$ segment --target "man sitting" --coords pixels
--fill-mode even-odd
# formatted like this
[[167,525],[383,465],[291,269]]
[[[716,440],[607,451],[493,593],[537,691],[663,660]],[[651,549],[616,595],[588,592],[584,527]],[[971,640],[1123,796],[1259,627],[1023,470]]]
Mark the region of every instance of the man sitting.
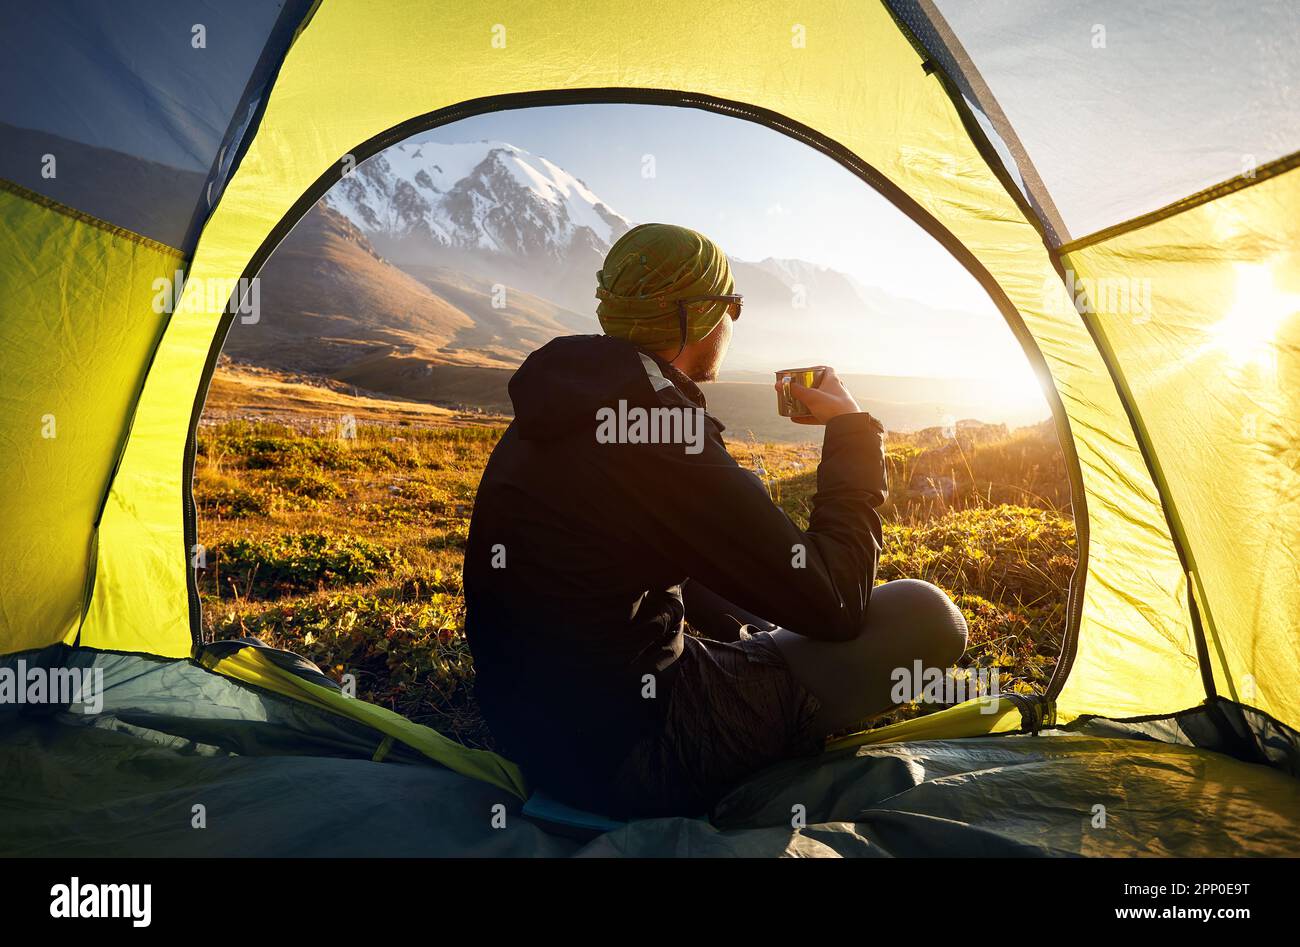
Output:
[[[820,386],[792,391],[826,429],[808,529],[800,530],[771,500],[763,483],[731,458],[696,382],[715,380],[741,310],[726,255],[703,234],[662,223],[634,227],[612,247],[598,276],[598,314],[604,334],[558,338],[530,355],[509,383],[515,416],[493,453],[478,489],[465,558],[466,628],[477,671],[477,691],[484,715],[504,754],[519,763],[530,783],[573,805],[623,817],[703,813],[735,782],[780,759],[819,752],[825,737],[890,708],[893,669],[952,665],[965,650],[966,622],[945,594],[928,583],[902,579],[873,588],[882,539],[878,508],[886,496],[883,430],[829,370]],[[686,620],[701,637],[684,634]]]

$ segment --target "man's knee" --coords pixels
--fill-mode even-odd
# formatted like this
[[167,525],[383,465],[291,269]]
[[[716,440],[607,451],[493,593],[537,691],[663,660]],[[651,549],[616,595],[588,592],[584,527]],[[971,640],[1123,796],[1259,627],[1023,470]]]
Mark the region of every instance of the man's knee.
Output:
[[873,589],[868,610],[868,624],[874,626],[879,622],[889,627],[892,633],[906,634],[915,659],[920,659],[924,666],[943,668],[955,664],[962,656],[967,645],[968,629],[964,616],[945,592],[931,583],[915,579],[896,579]]

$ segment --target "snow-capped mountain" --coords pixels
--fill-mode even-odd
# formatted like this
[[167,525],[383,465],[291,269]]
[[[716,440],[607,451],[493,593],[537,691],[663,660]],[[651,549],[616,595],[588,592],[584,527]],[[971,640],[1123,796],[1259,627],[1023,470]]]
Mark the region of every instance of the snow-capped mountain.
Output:
[[[580,180],[547,159],[502,141],[447,143],[408,141],[390,148],[358,166],[325,195],[324,204],[351,219],[386,257],[401,265],[437,263],[463,266],[472,272],[527,291],[547,294],[566,304],[574,303],[563,276],[580,266],[588,283],[610,245],[631,226],[628,220],[610,208]],[[589,308],[587,291],[579,302]]]
[[[594,276],[611,244],[633,225],[573,174],[540,156],[503,141],[452,143],[406,141],[364,162],[341,180],[322,200],[326,207],[350,219],[384,258],[424,281],[429,265],[460,271],[488,286],[499,284],[550,300],[577,313],[594,314]],[[757,264],[734,260],[732,265],[748,299],[749,324],[764,324],[766,331],[738,340],[740,360],[759,362],[801,340],[832,313],[841,318],[862,314],[863,304],[843,274],[802,261],[769,259]]]
[[[382,258],[441,294],[447,293],[446,273],[459,274],[476,286],[480,301],[462,307],[501,357],[524,350],[561,328],[550,317],[535,325],[515,313],[514,294],[521,293],[552,303],[584,321],[580,331],[596,331],[595,275],[612,243],[633,225],[571,172],[541,156],[504,141],[448,143],[408,140],[372,157],[338,182],[323,199],[325,207],[350,219]],[[865,285],[844,272],[804,260],[771,257],[755,262],[731,258],[737,290],[745,295],[744,323],[734,338],[728,365],[745,370],[798,362],[814,364],[836,357],[849,369],[878,371],[884,353],[891,353],[886,370],[901,374],[924,373],[923,339],[941,333],[977,361],[988,346],[988,332],[975,320]],[[503,308],[490,300],[502,287],[508,297]],[[471,333],[462,330],[456,345],[471,346]]]
[[[609,248],[632,224],[570,172],[519,147],[501,141],[449,144],[407,141],[367,161],[339,182],[295,227],[261,271],[263,313],[258,323],[234,327],[225,349],[236,360],[269,369],[323,376],[359,389],[447,405],[468,404],[509,411],[508,375],[528,354],[558,335],[598,332],[594,278]],[[737,290],[745,295],[744,317],[735,332],[724,378],[739,384],[713,386],[710,396],[728,422],[772,434],[770,379],[776,366],[832,362],[845,373],[905,376],[926,373],[929,341],[941,335],[977,363],[987,345],[988,325],[871,287],[838,270],[803,260],[771,257],[755,262],[730,258]],[[952,391],[927,378],[922,393],[900,394],[895,405],[882,381],[871,382],[871,409],[894,426],[924,426],[942,415],[1012,418],[967,381]],[[962,408],[972,396],[985,398],[979,410]]]

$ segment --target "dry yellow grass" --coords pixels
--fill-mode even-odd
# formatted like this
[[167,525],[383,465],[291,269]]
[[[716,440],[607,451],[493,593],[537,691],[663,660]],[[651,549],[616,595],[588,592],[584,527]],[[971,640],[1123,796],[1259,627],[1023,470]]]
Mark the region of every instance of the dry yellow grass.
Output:
[[[205,629],[212,638],[252,635],[315,660],[328,674],[356,674],[360,694],[477,747],[492,744],[472,704],[472,662],[463,635],[464,607],[460,584],[463,549],[479,475],[502,429],[500,421],[413,404],[338,393],[293,381],[226,380],[214,387],[210,413],[225,418],[277,397],[279,423],[227,420],[201,427],[195,476],[200,537],[210,554],[201,582]],[[884,509],[886,546],[880,578],[911,576],[933,580],[955,597],[971,624],[971,647],[963,665],[1000,668],[1004,687],[1041,688],[1055,661],[1063,628],[1066,587],[1076,557],[1072,521],[1054,500],[1065,494],[1064,470],[1054,438],[1042,428],[1005,434],[993,429],[968,431],[956,441],[892,437],[889,458],[892,494]],[[774,499],[796,522],[805,523],[815,482],[818,447],[738,442],[730,445],[738,460],[763,476]],[[356,419],[355,438],[340,437],[339,417],[348,413]],[[922,712],[909,706],[890,719]]]

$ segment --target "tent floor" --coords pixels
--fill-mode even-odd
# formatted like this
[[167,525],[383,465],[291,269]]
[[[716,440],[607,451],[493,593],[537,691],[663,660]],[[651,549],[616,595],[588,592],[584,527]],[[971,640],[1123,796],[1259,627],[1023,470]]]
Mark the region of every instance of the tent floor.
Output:
[[778,764],[735,788],[706,819],[668,818],[633,822],[585,842],[549,833],[523,816],[516,796],[395,747],[384,762],[372,762],[378,735],[342,716],[239,683],[190,662],[84,650],[54,650],[26,655],[28,663],[99,669],[103,675],[103,704],[93,716],[58,706],[0,707],[0,854],[38,856],[646,856],[1137,855],[1212,856],[1300,854],[1300,781],[1281,771],[1190,746],[1100,732],[986,737],[860,747]]
[[[521,816],[518,800],[487,784],[429,765],[305,755],[210,755],[157,744],[128,732],[63,724],[49,718],[25,721],[0,737],[0,852],[11,855],[484,856],[623,855],[627,856],[1152,855],[1199,856],[1300,854],[1300,783],[1286,775],[1209,752],[1153,742],[1057,734],[939,741],[863,748],[773,767],[732,792],[709,820],[677,818],[637,821],[584,844],[547,833]],[[804,806],[806,828],[791,827],[796,806]],[[505,804],[504,827],[493,827],[494,806]],[[194,828],[195,806],[202,806],[207,828]]]

